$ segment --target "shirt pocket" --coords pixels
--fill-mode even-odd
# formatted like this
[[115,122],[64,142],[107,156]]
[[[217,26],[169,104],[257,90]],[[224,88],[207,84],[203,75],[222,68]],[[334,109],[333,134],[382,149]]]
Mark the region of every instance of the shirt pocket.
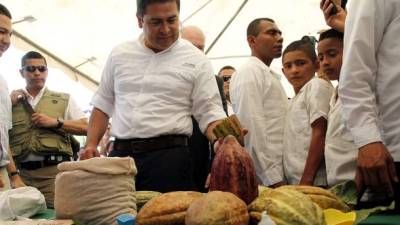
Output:
[[308,116],[305,105],[297,105],[293,107],[292,120],[293,127],[295,132],[301,134],[307,134],[307,136],[310,132],[309,116]]

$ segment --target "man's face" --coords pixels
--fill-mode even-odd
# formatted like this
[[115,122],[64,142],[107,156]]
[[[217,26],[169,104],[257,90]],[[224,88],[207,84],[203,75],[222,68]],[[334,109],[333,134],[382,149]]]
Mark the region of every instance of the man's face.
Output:
[[153,3],[148,5],[143,16],[139,16],[138,19],[139,27],[143,29],[145,45],[151,49],[155,52],[159,52],[164,50],[168,48],[178,39],[179,35],[179,13],[176,1],[170,1],[162,3]]
[[327,76],[330,80],[338,80],[339,78],[342,64],[343,48],[343,44],[341,40],[337,38],[326,38],[328,39],[324,39],[318,43],[317,52],[318,50],[318,59],[320,63],[321,69],[323,74]]
[[282,46],[283,40],[282,33],[279,29],[276,24],[269,21],[261,21],[259,25],[259,32],[257,36],[250,38],[254,40],[251,40],[250,46],[262,60],[271,60],[275,58],[279,58],[282,53]]
[[11,25],[12,27],[11,19],[4,15],[0,15],[0,57],[2,56],[5,51],[9,48],[10,44],[10,39],[12,30]]
[[25,65],[20,71],[21,75],[25,79],[26,83],[28,89],[39,90],[43,88],[45,84],[48,74],[47,67],[46,63],[44,59],[30,59],[26,60]]
[[226,96],[229,96],[229,89],[230,81],[231,77],[235,71],[236,70],[230,69],[223,69],[225,70],[221,70],[218,75],[219,76],[224,80],[224,92]]

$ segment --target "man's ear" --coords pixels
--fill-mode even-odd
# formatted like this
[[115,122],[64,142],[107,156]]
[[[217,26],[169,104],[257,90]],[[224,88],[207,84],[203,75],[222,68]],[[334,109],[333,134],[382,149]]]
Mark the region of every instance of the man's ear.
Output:
[[143,16],[137,16],[138,24],[139,28],[143,28],[143,22],[144,24],[143,20]]
[[253,47],[255,44],[255,37],[251,35],[247,36],[247,41],[250,47]]
[[25,79],[23,72],[23,69],[21,69],[19,70],[21,77]]

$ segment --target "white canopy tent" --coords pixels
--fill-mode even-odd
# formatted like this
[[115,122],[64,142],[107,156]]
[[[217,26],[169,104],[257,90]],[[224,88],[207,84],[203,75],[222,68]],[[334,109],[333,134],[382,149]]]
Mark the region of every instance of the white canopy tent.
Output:
[[[9,8],[13,15],[13,27],[15,31],[12,41],[15,47],[24,51],[35,49],[42,51],[49,59],[49,64],[60,69],[74,80],[83,84],[91,90],[95,90],[101,77],[101,71],[109,53],[115,45],[126,40],[137,38],[141,32],[137,25],[135,0],[4,0],[0,1]],[[181,17],[182,25],[196,25],[204,31],[207,37],[206,53],[212,61],[215,72],[225,65],[230,65],[238,67],[244,62],[250,53],[246,40],[246,29],[249,22],[258,17],[268,17],[274,19],[283,32],[285,45],[305,35],[316,35],[317,31],[326,28],[319,6],[320,0],[282,0],[278,1],[270,0],[181,0]],[[275,70],[280,71],[280,60],[275,60],[272,66]],[[293,94],[291,89],[285,84],[289,97]]]

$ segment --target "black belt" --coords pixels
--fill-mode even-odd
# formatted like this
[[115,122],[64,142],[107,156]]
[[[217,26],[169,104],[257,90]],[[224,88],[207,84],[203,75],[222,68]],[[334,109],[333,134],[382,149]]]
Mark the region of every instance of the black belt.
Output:
[[44,157],[44,160],[42,161],[35,161],[19,162],[18,164],[21,169],[28,170],[34,170],[46,167],[53,166],[57,165],[63,162],[70,161],[71,161],[71,157],[70,156],[62,155],[47,155],[42,157]]
[[132,151],[145,152],[178,147],[188,146],[188,137],[184,135],[166,135],[152,138],[145,138],[123,139],[115,139],[113,150],[120,151]]

